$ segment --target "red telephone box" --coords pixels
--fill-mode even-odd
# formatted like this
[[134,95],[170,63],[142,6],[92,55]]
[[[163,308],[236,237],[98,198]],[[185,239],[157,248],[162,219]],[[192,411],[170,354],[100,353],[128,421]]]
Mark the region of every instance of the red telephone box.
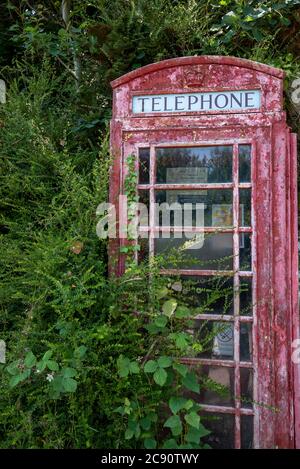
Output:
[[[205,366],[210,377],[228,385],[232,391],[232,399],[226,401],[203,395],[203,412],[219,416],[212,431],[217,437],[213,445],[228,448],[300,448],[300,404],[299,365],[292,360],[292,342],[299,338],[298,303],[297,179],[296,158],[296,135],[290,133],[283,108],[283,71],[256,62],[230,57],[204,56],[172,59],[149,65],[133,71],[112,82],[113,92],[113,116],[111,124],[111,149],[114,159],[111,173],[110,202],[117,207],[123,188],[127,156],[135,155],[138,163],[139,175],[138,189],[141,198],[149,204],[150,215],[148,225],[139,228],[150,235],[142,247],[151,256],[163,252],[168,242],[160,233],[164,230],[154,213],[154,202],[202,202],[204,209],[204,227],[193,226],[195,230],[204,231],[204,241],[200,248],[192,252],[197,265],[180,269],[181,278],[197,278],[204,283],[214,276],[223,274],[233,286],[233,307],[231,311],[214,310],[201,317],[206,321],[227,323],[228,327],[216,346],[213,355],[202,358],[182,358],[187,363]],[[124,269],[124,261],[118,251],[124,240],[120,237],[110,241],[110,258],[117,262],[111,267],[120,275]],[[226,256],[227,261],[220,270],[215,262]],[[172,245],[179,246],[183,241],[177,238]],[[247,284],[246,295],[239,287]],[[248,400],[241,400],[240,395],[249,396]]]

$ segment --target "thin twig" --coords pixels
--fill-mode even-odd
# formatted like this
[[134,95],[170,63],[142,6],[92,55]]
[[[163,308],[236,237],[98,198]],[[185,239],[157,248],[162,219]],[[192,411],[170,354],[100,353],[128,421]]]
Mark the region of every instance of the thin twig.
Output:
[[57,59],[66,69],[72,76],[74,78],[77,80],[78,80],[78,79],[74,71],[69,68],[63,61],[59,56],[56,57]]
[[144,357],[142,361],[142,364],[144,364],[148,359],[151,353],[156,345],[158,341],[158,339],[156,339],[151,345],[147,353]]

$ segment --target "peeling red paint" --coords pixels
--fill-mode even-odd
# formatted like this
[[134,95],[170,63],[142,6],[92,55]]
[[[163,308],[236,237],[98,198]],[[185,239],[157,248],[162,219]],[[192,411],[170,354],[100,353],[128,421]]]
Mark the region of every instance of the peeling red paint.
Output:
[[[208,412],[233,413],[236,417],[235,447],[239,448],[241,443],[240,426],[240,415],[254,415],[254,447],[259,448],[300,448],[300,378],[299,365],[292,363],[292,341],[299,338],[298,293],[296,138],[286,125],[286,115],[283,109],[283,72],[272,67],[247,60],[228,57],[205,56],[170,59],[135,70],[112,82],[114,95],[111,128],[111,149],[114,159],[111,171],[110,201],[118,205],[118,195],[122,193],[126,155],[137,154],[139,146],[150,147],[150,158],[154,158],[155,145],[230,144],[234,146],[234,182],[222,185],[235,191],[234,215],[237,222],[239,213],[238,178],[236,166],[238,144],[247,143],[252,144],[252,182],[247,187],[252,187],[252,227],[246,231],[237,228],[233,233],[235,250],[238,251],[239,232],[252,232],[252,271],[242,273],[253,279],[253,294],[254,298],[253,319],[242,319],[253,323],[253,364],[239,362],[239,342],[240,318],[234,316],[235,344],[235,360],[220,361],[219,365],[235,367],[235,394],[240,395],[239,367],[253,367],[254,377],[254,409],[243,409],[237,398],[233,408],[213,406],[205,406]],[[262,109],[237,111],[146,114],[132,114],[132,96],[137,95],[236,90],[262,90]],[[119,275],[124,271],[124,258],[118,253],[122,240],[110,240],[110,272]],[[205,360],[184,358],[185,362],[195,365],[203,364]],[[184,275],[203,275],[214,272],[183,271]],[[153,188],[154,172],[150,178],[148,189]],[[238,284],[238,274],[234,268],[233,277]],[[239,309],[238,298],[235,298],[235,310]],[[186,185],[187,189],[195,189],[195,185]],[[150,239],[151,253],[154,241]]]

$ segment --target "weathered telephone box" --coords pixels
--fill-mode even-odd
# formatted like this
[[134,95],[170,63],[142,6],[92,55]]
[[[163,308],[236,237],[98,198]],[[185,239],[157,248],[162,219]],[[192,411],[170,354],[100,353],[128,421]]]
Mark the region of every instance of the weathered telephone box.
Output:
[[[202,396],[203,412],[219,416],[211,428],[216,438],[212,446],[228,448],[300,448],[299,365],[293,361],[293,341],[299,338],[298,307],[298,280],[296,135],[290,133],[283,108],[283,74],[281,70],[247,60],[229,57],[205,56],[172,59],[149,65],[131,72],[112,82],[114,94],[111,130],[111,149],[114,159],[111,175],[110,200],[117,207],[123,188],[127,156],[136,155],[140,179],[137,186],[141,200],[148,204],[150,213],[148,224],[140,227],[141,234],[146,232],[150,237],[142,236],[142,255],[152,256],[165,250],[169,243],[178,248],[186,241],[185,236],[176,237],[177,226],[173,219],[171,239],[163,237],[164,229],[154,211],[154,203],[202,204],[204,227],[192,222],[194,232],[204,232],[204,242],[189,253],[195,259],[192,268],[189,263],[178,271],[183,279],[196,279],[205,287],[212,277],[223,276],[227,287],[232,285],[233,297],[232,307],[224,311],[221,304],[198,319],[226,325],[225,331],[219,335],[210,355],[182,359],[188,364],[205,367],[208,376],[231,388],[232,397],[221,398],[208,392]],[[110,257],[117,259],[116,273],[123,274],[124,261],[118,250],[124,241],[118,238],[110,242]]]

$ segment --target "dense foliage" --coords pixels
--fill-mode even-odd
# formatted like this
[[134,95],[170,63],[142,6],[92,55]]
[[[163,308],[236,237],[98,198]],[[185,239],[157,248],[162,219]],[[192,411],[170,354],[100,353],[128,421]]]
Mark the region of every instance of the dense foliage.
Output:
[[[142,0],[40,1],[10,0],[0,6],[0,52],[1,78],[6,80],[8,88],[7,104],[0,106],[0,159],[1,163],[0,200],[1,207],[0,230],[1,235],[0,338],[6,341],[8,369],[1,365],[0,444],[1,448],[134,447],[186,444],[202,445],[200,439],[207,434],[197,417],[197,409],[190,399],[180,400],[180,386],[196,391],[195,377],[186,370],[179,368],[175,358],[187,347],[196,349],[187,334],[180,335],[176,324],[186,320],[187,312],[174,297],[169,279],[160,280],[153,271],[151,279],[157,278],[152,297],[147,296],[149,271],[143,265],[139,271],[131,267],[124,279],[107,279],[106,243],[96,237],[96,206],[107,199],[110,157],[108,148],[111,95],[109,81],[133,69],[164,58],[200,54],[233,55],[253,59],[283,68],[287,71],[286,102],[292,127],[299,132],[299,118],[289,98],[290,82],[300,74],[299,57],[300,1],[164,0]],[[172,415],[168,421],[168,409],[158,407],[167,396]],[[167,394],[170,381],[176,379],[176,395]],[[165,423],[164,431],[155,427],[158,418]],[[173,316],[177,321],[170,332],[169,323]]]

